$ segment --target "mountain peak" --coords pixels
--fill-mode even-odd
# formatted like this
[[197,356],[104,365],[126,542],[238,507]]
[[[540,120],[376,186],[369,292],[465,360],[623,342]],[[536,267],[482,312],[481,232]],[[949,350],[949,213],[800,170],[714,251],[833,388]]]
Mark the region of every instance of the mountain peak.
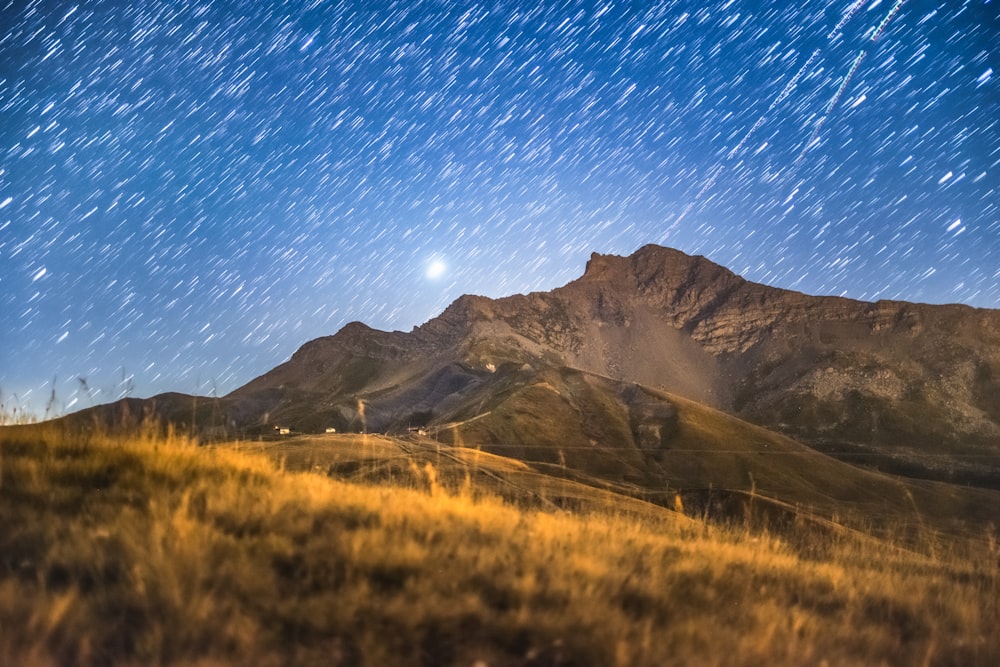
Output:
[[611,254],[604,254],[593,252],[586,265],[583,279],[608,279],[618,272],[624,270],[630,265],[656,263],[665,265],[674,264],[681,264],[686,265],[696,260],[709,261],[702,257],[692,257],[676,249],[652,244],[643,246],[627,257]]
[[636,285],[648,288],[654,283],[659,283],[661,287],[690,286],[694,283],[706,284],[720,282],[728,286],[745,281],[727,269],[701,256],[693,256],[672,248],[648,243],[626,257],[593,253],[580,280],[586,282],[611,282],[623,287]]
[[336,334],[340,336],[347,337],[364,336],[375,330],[368,325],[360,321],[353,321],[344,325]]

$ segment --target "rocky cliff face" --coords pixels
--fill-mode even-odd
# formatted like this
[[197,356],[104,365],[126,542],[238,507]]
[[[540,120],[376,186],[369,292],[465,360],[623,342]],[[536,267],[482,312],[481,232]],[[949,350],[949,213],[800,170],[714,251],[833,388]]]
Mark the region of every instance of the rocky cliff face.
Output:
[[[317,415],[316,424],[341,417],[343,427],[356,417],[358,399],[368,400],[385,428],[418,413],[423,421],[446,420],[463,395],[488,391],[493,373],[502,366],[571,367],[617,380],[665,389],[798,437],[818,448],[914,474],[1000,478],[1000,463],[983,466],[984,457],[1000,455],[1000,311],[885,301],[870,303],[835,297],[817,297],[752,283],[707,260],[657,246],[645,246],[629,257],[593,255],[582,277],[550,292],[495,299],[462,296],[438,317],[408,333],[375,331],[355,322],[332,336],[306,343],[289,361],[230,395],[232,401],[256,401],[271,414]],[[424,387],[433,376],[431,400],[413,387]]]

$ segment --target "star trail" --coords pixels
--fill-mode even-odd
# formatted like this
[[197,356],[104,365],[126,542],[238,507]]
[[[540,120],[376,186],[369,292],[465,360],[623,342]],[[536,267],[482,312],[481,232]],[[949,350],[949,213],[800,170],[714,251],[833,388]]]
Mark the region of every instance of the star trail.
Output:
[[788,4],[752,1],[622,3],[282,2],[34,2],[4,2],[0,43],[0,298],[4,313],[0,383],[3,404],[53,414],[115,399],[170,391],[222,395],[281,362],[303,343],[357,319],[377,328],[410,330],[465,292],[493,296],[554,288],[580,275],[590,252],[627,254],[650,242],[705,256],[753,280],[809,293],[1000,307],[1000,98],[996,72],[1000,17],[995,1],[845,0]]

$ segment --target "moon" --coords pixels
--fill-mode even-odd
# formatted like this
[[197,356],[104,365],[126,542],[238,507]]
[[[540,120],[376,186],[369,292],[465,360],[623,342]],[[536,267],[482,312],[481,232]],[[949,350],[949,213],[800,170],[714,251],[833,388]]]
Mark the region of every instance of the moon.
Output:
[[428,279],[435,279],[441,277],[444,273],[447,267],[443,260],[435,259],[428,264],[425,274]]

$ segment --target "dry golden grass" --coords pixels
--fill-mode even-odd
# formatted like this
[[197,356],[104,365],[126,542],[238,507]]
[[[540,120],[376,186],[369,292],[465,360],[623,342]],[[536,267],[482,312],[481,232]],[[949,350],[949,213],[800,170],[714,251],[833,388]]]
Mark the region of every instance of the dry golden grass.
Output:
[[346,483],[323,475],[284,470],[263,456],[232,448],[202,448],[176,435],[74,436],[42,426],[0,430],[0,665],[170,665],[175,664],[302,665],[810,665],[1000,665],[1000,575],[995,542],[931,543],[920,553],[845,533],[813,546],[809,557],[768,533],[712,527],[659,508],[636,511],[607,499],[604,510],[574,513],[527,509],[437,477],[435,466],[416,462],[406,485]]

